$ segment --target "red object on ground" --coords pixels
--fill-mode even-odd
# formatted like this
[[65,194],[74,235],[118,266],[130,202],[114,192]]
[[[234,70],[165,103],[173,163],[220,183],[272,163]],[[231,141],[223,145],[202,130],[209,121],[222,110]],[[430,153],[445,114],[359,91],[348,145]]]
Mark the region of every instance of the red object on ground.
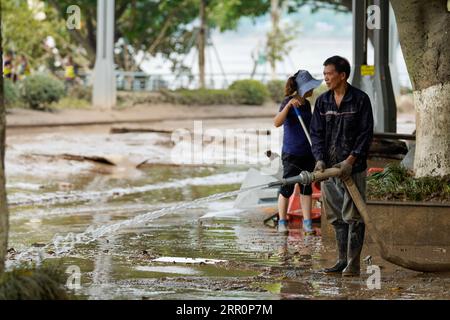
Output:
[[374,173],[383,172],[384,170],[384,168],[380,168],[372,167],[374,168],[369,168],[367,172],[368,177],[369,176],[373,174]]
[[[291,222],[299,221],[303,220],[303,216],[301,207],[300,190],[299,186],[300,185],[296,184],[292,195],[289,200],[288,213],[288,219]],[[311,219],[320,219],[321,213],[321,208],[319,200],[321,195],[320,184],[313,183],[312,186],[313,189],[312,200]]]

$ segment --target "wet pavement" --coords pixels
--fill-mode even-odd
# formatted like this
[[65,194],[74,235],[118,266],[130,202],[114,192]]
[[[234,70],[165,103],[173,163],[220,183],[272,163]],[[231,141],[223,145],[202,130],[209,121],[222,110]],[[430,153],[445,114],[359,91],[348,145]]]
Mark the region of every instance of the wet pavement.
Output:
[[[292,229],[288,237],[278,234],[275,229],[265,226],[262,221],[276,210],[273,206],[248,210],[234,209],[232,196],[168,213],[116,231],[88,244],[78,244],[66,254],[58,255],[49,249],[45,253],[45,263],[60,263],[64,268],[75,266],[81,269],[81,287],[74,292],[82,299],[450,299],[450,274],[429,274],[410,271],[383,261],[379,256],[374,245],[365,246],[362,257],[371,256],[372,269],[364,261],[361,276],[349,279],[321,274],[318,270],[333,263],[336,254],[333,241],[319,236],[305,236],[297,230]],[[160,209],[189,202],[196,199],[238,189],[249,166],[170,166],[168,160],[170,136],[156,133],[112,135],[102,131],[80,133],[74,130],[15,135],[8,137],[6,165],[11,229],[9,246],[19,252],[48,243],[58,234],[79,233],[89,228],[100,228]],[[75,153],[120,158],[116,166],[80,161],[43,157],[43,150],[48,154]],[[380,289],[370,287],[375,283],[366,271],[374,270],[375,266],[380,266]],[[156,164],[136,170],[134,165],[143,159]],[[14,266],[16,254],[11,253],[9,263]]]

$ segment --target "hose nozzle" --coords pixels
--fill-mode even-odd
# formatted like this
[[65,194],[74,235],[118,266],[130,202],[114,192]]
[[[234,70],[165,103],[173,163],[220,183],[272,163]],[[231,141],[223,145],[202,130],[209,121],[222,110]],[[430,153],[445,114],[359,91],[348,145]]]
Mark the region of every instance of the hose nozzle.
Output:
[[284,179],[274,182],[268,184],[267,187],[269,188],[273,187],[280,186],[290,185],[298,183],[304,185],[308,185],[314,182],[322,181],[331,177],[339,177],[341,174],[341,169],[337,168],[329,168],[322,172],[313,172],[303,171],[297,176]]
[[269,188],[273,187],[280,186],[290,185],[298,183],[303,185],[307,185],[311,184],[314,180],[314,174],[307,171],[302,171],[298,176],[282,179],[278,181],[267,184]]

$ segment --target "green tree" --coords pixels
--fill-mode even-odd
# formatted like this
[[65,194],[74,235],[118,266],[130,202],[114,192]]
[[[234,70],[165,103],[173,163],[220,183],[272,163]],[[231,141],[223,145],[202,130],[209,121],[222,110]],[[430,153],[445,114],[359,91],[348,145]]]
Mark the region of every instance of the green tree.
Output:
[[[53,37],[57,43],[67,43],[67,36],[65,33],[65,25],[59,18],[55,16],[53,10],[48,10],[44,7],[42,12],[40,8],[30,8],[27,1],[15,0],[3,0],[2,23],[3,38],[2,42],[4,50],[11,50],[19,54],[24,54],[28,58],[31,65],[35,68],[40,65],[45,64],[45,60],[54,55],[49,48],[45,46],[46,37]],[[45,15],[45,19],[41,19],[36,15],[40,12]]]
[[286,6],[287,2],[284,2],[284,6],[280,0],[271,0],[271,9],[270,9],[272,25],[271,31],[268,32],[267,37],[266,49],[267,53],[267,58],[270,64],[271,68],[272,75],[271,76],[272,80],[276,80],[276,63],[283,60],[284,56],[287,55],[292,48],[289,44],[291,41],[295,39],[295,30],[294,26],[280,26],[280,21],[281,15],[284,10]]
[[227,1],[212,2],[211,18],[220,30],[233,29],[237,27],[239,19],[244,16],[256,18],[270,12],[272,25],[271,30],[267,33],[266,42],[265,55],[271,67],[272,79],[276,79],[276,63],[283,60],[283,58],[292,48],[289,44],[295,37],[295,28],[292,26],[280,26],[281,15],[284,13],[290,14],[295,12],[301,7],[307,4],[311,6],[313,11],[317,11],[321,8],[334,8],[340,11],[346,11],[351,10],[352,4],[352,0],[335,1],[331,0],[316,1],[300,0],[251,0],[247,1],[233,0]]
[[[266,14],[270,9],[270,0],[229,0],[225,1],[213,0],[174,0],[156,1],[136,0],[132,1],[124,0],[115,0],[115,17],[116,62],[120,69],[131,71],[138,71],[143,60],[159,54],[173,62],[174,68],[183,68],[180,64],[180,55],[187,54],[196,44],[199,52],[199,68],[204,71],[204,50],[206,39],[207,29],[218,28],[223,31],[235,28],[241,16],[256,17]],[[66,9],[71,5],[78,5],[81,10],[82,27],[78,30],[76,29],[68,31],[72,40],[76,43],[81,45],[85,51],[90,67],[94,66],[96,46],[96,1],[88,0],[44,0],[47,4],[56,9],[61,19],[67,19]],[[280,4],[287,4],[288,12],[294,12],[299,6],[304,5],[307,1],[300,0],[290,1],[280,0]],[[278,37],[272,37],[270,42],[273,48],[277,48],[288,40],[277,41],[282,38],[279,31]],[[203,20],[197,21],[200,15],[201,3],[205,7]],[[137,61],[137,55],[141,53],[141,58]],[[271,56],[278,56],[277,52]]]
[[[271,0],[232,0],[222,1],[212,0],[211,18],[219,28],[222,31],[232,29],[236,29],[240,18],[243,17],[257,18],[270,12],[272,3]],[[287,14],[294,13],[304,5],[310,5],[313,12],[323,8],[333,8],[338,11],[349,12],[352,8],[352,0],[320,0],[316,1],[306,0],[278,0],[278,7],[286,8]]]
[[[138,1],[116,0],[115,5],[115,28],[116,56],[116,62],[122,70],[137,71],[145,57],[153,56],[159,53],[169,59],[174,59],[175,53],[183,53],[188,45],[192,31],[188,24],[198,16],[198,7],[195,0]],[[81,29],[74,29],[68,31],[72,40],[84,47],[91,68],[95,64],[96,38],[97,1],[87,0],[45,0],[47,4],[56,9],[61,19],[67,19],[66,9],[71,5],[78,5],[81,10]],[[142,51],[146,54],[137,62],[136,56]]]

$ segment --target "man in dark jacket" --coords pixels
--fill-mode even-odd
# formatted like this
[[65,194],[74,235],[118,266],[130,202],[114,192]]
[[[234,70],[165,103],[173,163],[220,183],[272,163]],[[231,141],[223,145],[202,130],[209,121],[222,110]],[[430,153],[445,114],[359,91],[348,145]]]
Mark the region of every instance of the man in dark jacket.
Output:
[[368,152],[373,136],[373,117],[371,103],[367,94],[351,85],[347,82],[350,72],[350,64],[346,59],[338,56],[334,56],[324,61],[324,77],[329,90],[320,96],[316,101],[310,129],[312,144],[312,151],[316,161],[315,171],[321,171],[329,167],[340,167],[343,173],[341,178],[330,178],[322,183],[322,192],[323,202],[328,221],[334,226],[339,256],[337,263],[332,267],[323,270],[327,273],[341,273],[345,276],[359,275],[360,270],[360,256],[364,240],[365,225],[342,180],[351,176],[364,200],[365,198],[367,159]]

